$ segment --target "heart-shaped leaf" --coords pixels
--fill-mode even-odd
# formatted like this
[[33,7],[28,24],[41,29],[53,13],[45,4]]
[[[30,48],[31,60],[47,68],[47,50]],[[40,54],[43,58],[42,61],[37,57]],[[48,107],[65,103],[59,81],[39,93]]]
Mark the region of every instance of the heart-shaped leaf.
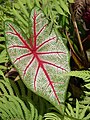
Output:
[[5,28],[6,44],[8,53],[12,62],[18,71],[23,81],[29,89],[30,89],[37,94],[44,98],[50,102],[57,108],[63,112],[63,110],[61,110],[61,104],[59,103],[64,103],[69,79],[68,77],[61,77],[61,75],[63,72],[70,71],[69,62],[69,56],[68,51],[63,43],[61,39],[58,38],[48,21],[45,17],[43,13],[39,8],[36,7],[32,10],[30,18],[31,23],[30,24],[31,29],[30,38],[27,38],[27,37],[19,27],[10,21],[6,21],[5,24]]

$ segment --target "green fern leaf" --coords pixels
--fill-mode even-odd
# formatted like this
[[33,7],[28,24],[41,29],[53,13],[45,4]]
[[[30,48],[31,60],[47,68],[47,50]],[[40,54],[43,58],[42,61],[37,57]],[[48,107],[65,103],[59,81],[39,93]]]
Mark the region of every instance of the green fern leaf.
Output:
[[89,82],[90,80],[90,71],[86,70],[81,70],[83,71],[72,71],[61,75],[66,76],[73,76],[81,78],[86,82]]

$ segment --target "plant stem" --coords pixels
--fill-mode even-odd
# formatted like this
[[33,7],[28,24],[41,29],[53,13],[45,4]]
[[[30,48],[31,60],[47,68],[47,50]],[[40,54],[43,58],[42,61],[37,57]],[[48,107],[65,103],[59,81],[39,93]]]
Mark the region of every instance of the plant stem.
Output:
[[81,51],[82,58],[85,62],[85,65],[88,65],[88,63],[86,55],[84,51],[84,50],[81,39],[77,25],[74,15],[74,13],[71,6],[70,5],[71,16],[74,27],[78,40],[80,48],[80,53]]
[[74,49],[70,39],[66,30],[66,36],[70,46],[72,58],[73,58],[75,63],[76,63],[80,70],[81,69],[85,67],[83,66],[81,58],[77,55]]

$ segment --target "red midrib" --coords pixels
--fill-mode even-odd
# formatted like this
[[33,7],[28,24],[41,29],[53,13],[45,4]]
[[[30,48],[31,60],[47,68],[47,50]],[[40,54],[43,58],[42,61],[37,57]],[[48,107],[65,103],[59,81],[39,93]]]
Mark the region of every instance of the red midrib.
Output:
[[36,32],[36,18],[37,16],[35,10],[34,12],[34,27],[33,25],[34,29],[34,48],[36,48],[36,41],[37,37]]
[[38,56],[36,52],[34,54],[36,59],[37,59],[39,65],[42,69],[46,77],[49,82],[49,86],[50,85],[55,96],[59,104],[60,104],[60,101],[57,95],[52,82],[50,77],[43,64],[43,62]]

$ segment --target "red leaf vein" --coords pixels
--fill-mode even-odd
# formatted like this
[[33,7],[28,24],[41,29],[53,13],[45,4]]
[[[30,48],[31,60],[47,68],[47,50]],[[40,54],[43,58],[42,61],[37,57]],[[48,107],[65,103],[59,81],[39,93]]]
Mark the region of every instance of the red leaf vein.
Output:
[[56,39],[56,35],[55,37],[53,37],[45,41],[38,46],[37,47],[36,49],[38,49],[42,47],[44,45],[49,43],[47,42],[50,42],[55,39]]
[[41,61],[45,64],[48,64],[57,68],[61,68],[60,69],[65,71],[67,70],[62,67],[50,62],[46,61]]
[[41,55],[48,54],[52,54],[50,55],[55,54],[67,54],[64,52],[37,52],[38,56],[39,54]]
[[40,67],[40,63],[37,68],[34,80],[34,89],[36,92],[36,81],[38,73]]
[[37,34],[37,38],[41,33],[45,28],[46,28],[47,24],[45,24],[40,30]]
[[43,65],[42,64],[42,69],[45,74],[45,77],[46,75],[48,82],[49,80],[49,85],[50,85],[55,96],[59,104],[60,104],[60,101],[58,97],[54,87],[52,83],[51,79]]
[[24,70],[23,78],[25,74],[26,74],[27,70],[30,66],[34,60],[35,59],[34,55],[33,57],[29,62]]
[[[24,45],[31,51],[31,48],[30,47],[20,34],[17,32],[13,26],[9,24],[10,28],[16,33],[13,33],[13,34],[17,36]],[[11,32],[7,32],[9,33]],[[12,31],[11,33],[12,35]]]
[[13,62],[15,63],[21,59],[25,57],[29,56],[33,53],[28,53],[26,54],[19,56],[21,57],[15,58],[17,59]]
[[13,45],[8,48],[26,48],[27,50],[27,47],[25,46]]

